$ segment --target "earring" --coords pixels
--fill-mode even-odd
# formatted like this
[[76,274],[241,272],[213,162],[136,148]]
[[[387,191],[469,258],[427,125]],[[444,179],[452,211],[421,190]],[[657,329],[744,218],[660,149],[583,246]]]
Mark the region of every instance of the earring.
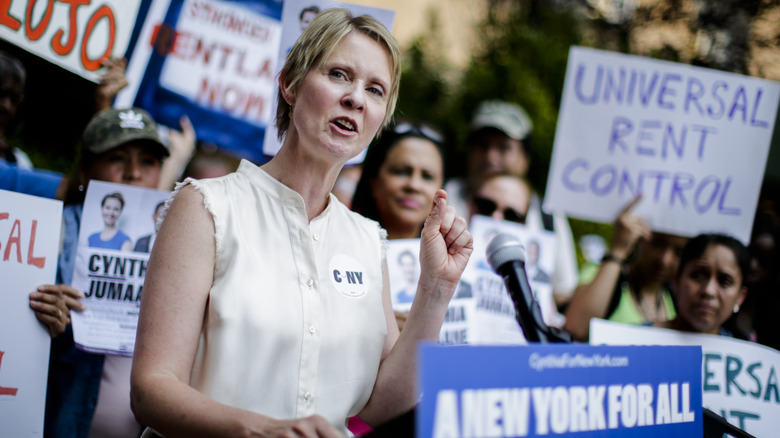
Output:
[[83,192],[85,189],[85,188],[83,184],[79,184],[77,188],[79,192]]
[[735,313],[735,314],[739,312],[740,308],[738,304],[735,304],[733,308],[733,313]]
[[294,110],[294,106],[292,105],[290,105],[288,115],[288,116],[291,120],[293,118]]

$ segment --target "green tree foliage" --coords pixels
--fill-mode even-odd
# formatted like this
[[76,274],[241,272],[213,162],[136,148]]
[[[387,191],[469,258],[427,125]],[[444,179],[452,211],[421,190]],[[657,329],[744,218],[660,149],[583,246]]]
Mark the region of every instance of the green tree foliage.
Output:
[[460,87],[459,106],[468,112],[463,116],[469,117],[468,111],[484,99],[501,99],[518,103],[526,109],[534,125],[529,178],[538,191],[544,191],[554,137],[558,110],[560,102],[569,48],[581,40],[577,22],[567,7],[555,6],[555,2],[522,0],[518,1],[493,1],[483,25],[483,40],[464,74]]
[[[452,78],[446,64],[434,53],[441,53],[439,45],[444,43],[437,40],[438,26],[432,17],[429,31],[414,42],[407,50],[398,111],[395,117],[405,117],[432,122],[441,128],[447,139],[446,171],[448,177],[466,175],[466,154],[465,141],[471,116],[478,103],[487,99],[500,99],[518,103],[526,109],[534,125],[529,180],[539,192],[543,193],[546,186],[569,49],[573,45],[582,44],[581,24],[567,2],[534,0],[491,0],[484,21],[479,24],[480,33],[471,61],[458,77]],[[571,221],[575,238],[586,233],[609,234],[609,226],[581,221]]]
[[568,8],[555,6],[555,2],[528,0],[494,0],[490,2],[484,22],[479,24],[480,33],[472,59],[461,75],[453,80],[447,76],[450,72],[442,60],[437,57],[440,41],[435,39],[438,27],[433,19],[428,33],[418,38],[407,50],[398,112],[396,116],[426,120],[437,124],[448,137],[447,171],[450,176],[461,176],[465,171],[465,139],[472,113],[479,102],[488,99],[501,99],[518,103],[526,109],[534,124],[530,178],[536,189],[543,191],[549,166],[569,47],[581,41],[578,23]]

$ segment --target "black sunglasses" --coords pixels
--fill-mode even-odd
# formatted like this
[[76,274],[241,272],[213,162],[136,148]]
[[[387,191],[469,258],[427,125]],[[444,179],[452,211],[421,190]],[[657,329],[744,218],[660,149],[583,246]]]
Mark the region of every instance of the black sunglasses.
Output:
[[[478,214],[486,216],[491,216],[499,208],[496,202],[490,199],[482,197],[475,197],[473,201],[476,208],[477,215]],[[502,215],[505,220],[522,224],[525,224],[526,214],[521,213],[511,207],[507,207],[501,211]]]
[[443,139],[442,135],[433,129],[425,125],[407,122],[403,122],[398,124],[393,128],[393,132],[398,136],[409,135],[417,135],[438,144],[443,144]]

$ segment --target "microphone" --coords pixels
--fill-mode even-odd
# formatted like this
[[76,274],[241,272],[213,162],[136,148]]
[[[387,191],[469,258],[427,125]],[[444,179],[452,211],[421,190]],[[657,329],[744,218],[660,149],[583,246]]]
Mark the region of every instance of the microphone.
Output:
[[495,272],[503,278],[505,286],[513,302],[516,313],[516,318],[522,330],[527,341],[544,343],[551,342],[571,342],[571,335],[561,330],[553,330],[544,323],[540,306],[530,287],[525,269],[525,250],[523,245],[515,236],[508,234],[497,234],[488,245],[486,253],[488,263]]

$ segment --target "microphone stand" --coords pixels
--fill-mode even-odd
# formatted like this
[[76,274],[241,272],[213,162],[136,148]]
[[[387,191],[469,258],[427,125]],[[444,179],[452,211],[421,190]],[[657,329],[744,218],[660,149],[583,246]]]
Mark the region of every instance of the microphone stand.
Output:
[[[516,278],[510,275],[503,275],[503,280],[508,290],[521,290],[528,287],[530,291],[526,294],[509,294],[512,299],[515,310],[516,319],[525,337],[528,342],[551,343],[574,343],[571,334],[559,328],[548,326],[542,318],[540,306],[529,286],[524,285]],[[523,298],[523,295],[531,296],[531,303],[526,304]]]
[[704,414],[703,420],[704,426],[704,438],[722,438],[725,434],[737,438],[757,438],[747,432],[727,422],[723,417],[712,411],[706,408],[703,408]]

